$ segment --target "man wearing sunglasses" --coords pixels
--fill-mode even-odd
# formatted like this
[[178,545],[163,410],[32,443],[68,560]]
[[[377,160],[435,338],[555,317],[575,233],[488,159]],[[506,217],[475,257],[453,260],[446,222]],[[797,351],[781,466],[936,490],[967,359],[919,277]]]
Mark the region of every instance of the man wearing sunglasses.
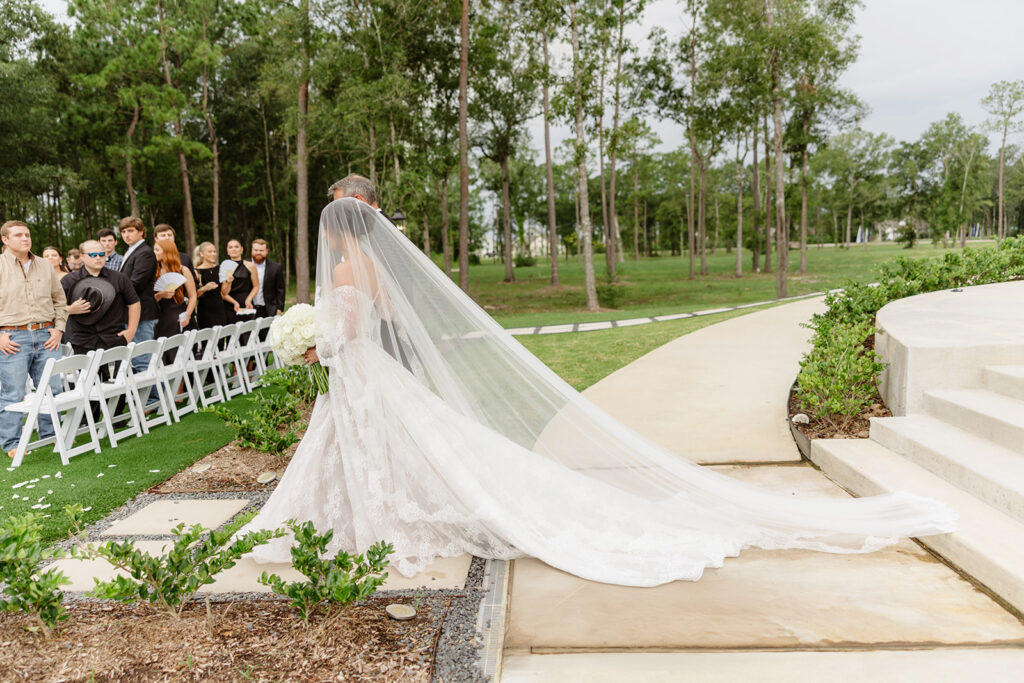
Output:
[[98,241],[90,240],[82,243],[83,268],[65,276],[60,282],[68,301],[72,301],[68,308],[69,313],[74,321],[69,340],[76,354],[83,354],[89,351],[126,345],[133,340],[139,323],[141,308],[139,298],[130,280],[123,274],[105,267],[106,251]]

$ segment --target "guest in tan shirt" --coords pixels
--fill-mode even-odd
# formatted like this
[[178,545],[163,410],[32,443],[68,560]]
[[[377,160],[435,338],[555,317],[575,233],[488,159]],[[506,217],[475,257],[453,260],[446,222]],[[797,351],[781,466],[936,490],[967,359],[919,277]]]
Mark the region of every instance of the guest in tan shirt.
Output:
[[[48,261],[31,253],[32,242],[29,229],[24,222],[11,220],[0,225],[0,240],[6,248],[0,256],[0,445],[12,458],[21,434],[22,414],[5,411],[6,406],[24,400],[27,377],[31,376],[37,386],[48,358],[60,358],[62,337],[68,315],[66,298],[57,274]],[[45,438],[55,435],[50,417],[40,415],[38,426],[39,436]],[[61,379],[55,378],[49,382],[53,393],[61,391]]]

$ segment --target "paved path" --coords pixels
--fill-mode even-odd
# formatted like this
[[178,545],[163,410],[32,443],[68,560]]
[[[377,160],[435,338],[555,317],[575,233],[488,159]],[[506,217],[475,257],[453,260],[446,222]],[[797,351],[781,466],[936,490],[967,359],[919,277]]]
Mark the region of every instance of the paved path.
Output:
[[[802,551],[749,551],[695,582],[678,582],[646,590],[587,582],[531,559],[513,562],[502,681],[776,681],[1000,680],[993,672],[1024,664],[1024,627],[1019,620],[912,541],[869,555],[835,555]],[[824,306],[820,298],[772,308],[704,328],[667,344],[596,384],[585,393],[608,412],[682,456],[705,462],[723,473],[796,495],[847,496],[820,472],[801,461],[786,424],[786,398],[810,332],[799,325]]]
[[551,334],[596,331],[623,327],[695,317],[700,317],[772,304],[819,297],[823,295],[823,291],[783,298],[732,306],[697,311],[621,320],[615,320],[584,322],[513,328],[506,329],[511,335],[521,336],[540,334]]

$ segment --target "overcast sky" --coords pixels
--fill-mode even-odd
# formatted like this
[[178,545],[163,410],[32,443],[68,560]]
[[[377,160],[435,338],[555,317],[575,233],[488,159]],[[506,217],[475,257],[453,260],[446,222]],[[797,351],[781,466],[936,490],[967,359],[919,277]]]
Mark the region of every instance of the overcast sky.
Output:
[[[927,126],[953,110],[962,114],[969,125],[978,125],[986,118],[979,102],[994,81],[1024,79],[1024,50],[1020,36],[1024,23],[1024,0],[867,0],[859,11],[854,31],[862,37],[859,58],[842,79],[843,84],[857,93],[872,109],[863,126],[905,141],[917,139]],[[653,25],[662,25],[673,36],[684,31],[682,13],[676,0],[655,0],[650,4],[640,25],[632,31],[635,40],[642,40]],[[663,140],[663,149],[675,148],[683,144],[682,132],[671,124],[659,124],[655,128]],[[65,0],[42,0],[42,4],[55,14],[64,16]],[[531,126],[536,148],[542,146],[542,127],[539,122]],[[555,130],[555,144],[570,132],[561,126]]]

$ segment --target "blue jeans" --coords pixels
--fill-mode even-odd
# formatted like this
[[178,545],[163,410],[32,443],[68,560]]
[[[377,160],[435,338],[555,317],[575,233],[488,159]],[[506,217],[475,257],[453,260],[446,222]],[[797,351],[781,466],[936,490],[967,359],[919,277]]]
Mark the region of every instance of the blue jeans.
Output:
[[[133,339],[135,343],[151,340],[155,338],[155,327],[157,319],[143,320],[138,323],[136,333]],[[132,359],[132,372],[144,372],[147,368],[152,354],[143,354]],[[157,400],[158,394],[155,388],[152,388],[148,397],[147,402],[151,402]]]
[[[17,447],[22,429],[23,413],[4,411],[8,405],[22,401],[25,397],[26,380],[30,375],[37,388],[46,362],[49,358],[59,359],[62,355],[60,349],[51,351],[44,349],[44,344],[50,337],[48,328],[40,330],[18,330],[9,332],[11,340],[20,345],[19,351],[10,355],[0,354],[0,444],[5,452]],[[50,416],[40,414],[38,421],[38,431],[41,438],[53,437],[55,431]],[[51,391],[55,394],[60,393],[63,389],[60,377],[55,377],[50,380]]]

